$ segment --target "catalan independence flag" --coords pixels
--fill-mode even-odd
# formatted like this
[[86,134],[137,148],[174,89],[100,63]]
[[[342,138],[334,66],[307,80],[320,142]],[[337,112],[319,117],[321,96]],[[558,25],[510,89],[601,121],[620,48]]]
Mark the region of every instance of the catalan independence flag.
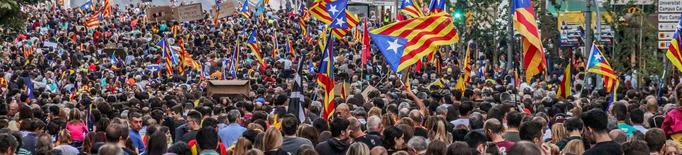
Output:
[[257,30],[253,30],[249,38],[248,37],[247,46],[252,52],[252,54],[261,65],[262,68],[266,67],[264,59],[261,51],[260,50],[257,39]]
[[[352,29],[358,25],[359,21],[358,16],[345,9],[347,5],[347,0],[338,0],[333,2],[329,2],[325,0],[318,0],[312,5],[309,11],[312,16],[323,23],[327,25],[331,25],[335,18],[336,17],[341,16],[347,20],[347,28],[336,28],[332,29],[333,34],[336,38],[340,39],[348,33]],[[343,13],[345,13],[345,17],[344,17]]]
[[429,6],[430,14],[435,14],[446,11],[445,10],[445,6],[446,4],[445,0],[432,0]]
[[317,82],[322,88],[325,92],[323,104],[324,104],[323,109],[322,115],[323,119],[329,121],[329,120],[334,112],[335,107],[334,98],[335,95],[334,90],[335,85],[334,84],[334,61],[333,57],[334,57],[332,49],[333,49],[333,38],[329,34],[327,40],[324,50],[323,56],[320,63],[318,67]]
[[110,3],[110,0],[104,0],[104,3],[100,11],[101,11],[104,17],[111,17],[112,11],[113,11]]
[[682,39],[680,35],[682,35],[682,16],[678,22],[677,29],[674,34],[670,44],[666,53],[666,56],[677,69],[681,72],[682,72],[682,49],[679,49],[682,47],[681,45]]
[[94,6],[92,2],[92,0],[90,0],[80,6],[80,9],[81,13],[88,11],[90,11],[94,10]]
[[249,7],[248,0],[244,0],[244,4],[243,2],[241,9],[240,10],[240,14],[246,18],[250,18],[251,14],[249,10]]
[[398,72],[412,65],[425,56],[435,51],[438,46],[454,44],[459,41],[455,27],[451,16],[443,13],[411,19],[390,24],[380,28],[371,31],[371,38],[375,44],[381,50],[387,61],[391,66],[393,70]]
[[587,64],[587,68],[586,66],[588,72],[598,74],[603,76],[604,80],[604,86],[607,92],[612,92],[618,85],[618,78],[619,80],[617,73],[612,68],[609,63],[603,55],[602,53],[596,45],[597,44],[593,44],[588,60]]
[[404,14],[409,16],[413,18],[424,16],[421,10],[420,9],[421,7],[419,6],[411,0],[403,0],[400,6],[400,11]]
[[556,94],[557,94],[558,97],[561,97],[566,98],[571,95],[571,64],[568,64],[566,68],[562,79],[561,79],[559,87]]
[[85,24],[86,28],[90,29],[95,28],[101,24],[103,19],[103,15],[102,12],[97,12],[99,13],[93,14],[90,16],[85,20]]
[[532,77],[540,73],[546,69],[546,62],[536,20],[534,14],[534,9],[531,3],[531,0],[512,0],[513,20],[513,28],[521,34],[522,38],[523,56],[524,62],[523,66],[526,71],[526,81],[530,81]]

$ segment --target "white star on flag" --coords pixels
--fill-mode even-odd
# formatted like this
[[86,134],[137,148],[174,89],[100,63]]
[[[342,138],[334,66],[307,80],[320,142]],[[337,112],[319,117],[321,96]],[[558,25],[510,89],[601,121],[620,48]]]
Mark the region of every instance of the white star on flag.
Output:
[[337,18],[336,21],[337,21],[336,25],[341,26],[343,26],[346,22],[342,19],[344,18]]
[[408,5],[412,4],[411,3],[411,0],[405,0],[405,4]]
[[389,43],[389,48],[388,46],[387,50],[394,50],[392,51],[396,54],[398,54],[398,49],[403,46],[398,43],[398,39],[396,39],[393,42],[387,41],[388,45]]
[[329,12],[333,13],[331,14],[334,15],[339,11],[337,10],[335,5],[330,5],[330,6]]
[[596,54],[595,55],[595,59],[597,60],[601,60],[602,58],[602,56],[598,53]]

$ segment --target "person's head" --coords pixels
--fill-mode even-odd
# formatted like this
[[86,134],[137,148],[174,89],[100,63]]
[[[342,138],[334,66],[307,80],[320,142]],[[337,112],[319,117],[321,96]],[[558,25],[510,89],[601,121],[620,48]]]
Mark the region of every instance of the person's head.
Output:
[[317,144],[318,140],[320,136],[320,132],[314,127],[310,125],[306,124],[304,125],[302,125],[301,129],[297,132],[297,136],[303,138],[305,138],[309,140],[314,144]]
[[428,144],[427,139],[423,137],[419,136],[414,136],[408,141],[407,146],[408,150],[414,154],[422,154],[427,150]]
[[154,155],[167,153],[166,152],[168,144],[167,138],[165,133],[163,132],[157,132],[159,131],[155,132],[149,137],[145,150],[146,149],[147,154]]
[[609,132],[609,136],[613,141],[617,143],[622,144],[627,141],[627,136],[625,132],[623,130],[619,129],[614,129]]
[[179,155],[192,155],[192,153],[191,149],[188,145],[187,143],[181,141],[172,145],[167,149],[167,153],[173,153]]
[[575,117],[571,118],[569,118],[569,119],[565,121],[563,125],[567,132],[572,132],[576,131],[577,133],[581,133],[582,130],[584,125],[582,119]]
[[71,144],[71,136],[69,131],[65,129],[64,129],[60,131],[59,131],[57,139],[60,145],[61,144]]
[[575,139],[573,140],[572,140],[567,143],[562,151],[562,153],[566,154],[567,153],[571,153],[577,155],[581,155],[583,154],[585,150],[584,145],[582,141],[583,140]]
[[287,136],[293,136],[295,135],[299,125],[299,121],[295,116],[288,114],[283,117],[282,120],[281,128],[283,133]]
[[258,149],[251,149],[247,151],[245,155],[264,155],[264,152]]
[[128,115],[128,119],[129,127],[134,130],[137,131],[139,131],[142,127],[142,115],[140,113],[134,112]]
[[640,109],[635,109],[630,112],[630,119],[633,124],[638,125],[642,125],[642,124],[644,121],[644,111]]
[[401,129],[394,126],[390,126],[383,131],[384,141],[384,146],[388,149],[399,150],[404,148],[405,147],[403,137],[404,137],[404,133]]
[[426,151],[425,155],[442,155],[447,153],[447,144],[444,142],[439,140],[435,140],[435,141],[430,142]]
[[338,118],[338,117],[333,119],[330,125],[331,135],[333,137],[343,140],[347,139],[349,136],[350,132],[348,129],[349,124],[350,124],[348,120],[344,118]]
[[623,153],[627,155],[649,155],[650,153],[649,147],[647,146],[646,142],[644,142],[640,140],[636,140],[634,141],[627,142],[623,144],[622,145]]
[[244,154],[247,150],[251,149],[252,144],[251,141],[244,137],[240,137],[237,141],[234,146],[233,154]]
[[507,127],[510,128],[519,128],[523,119],[525,115],[523,113],[514,111],[509,113],[506,118],[507,122]]
[[350,112],[350,109],[348,105],[344,103],[339,104],[335,109],[335,113],[336,111],[337,115],[343,118],[347,118],[352,116]]
[[386,149],[387,148],[385,148],[381,146],[375,146],[377,147],[373,147],[370,151],[370,155],[388,155],[388,153]]
[[612,111],[612,112],[618,121],[625,121],[628,117],[628,111],[627,106],[623,103],[618,102],[614,104],[611,109]]
[[676,142],[672,140],[667,140],[664,146],[660,152],[664,155],[676,155],[682,154],[682,146],[681,146]]
[[520,140],[524,140],[534,142],[534,143],[539,144],[543,142],[542,140],[543,130],[543,124],[540,123],[536,121],[528,121],[523,123],[519,129]]
[[495,135],[499,134],[503,132],[504,127],[500,121],[494,118],[487,120],[484,125],[484,129],[487,136],[491,138]]
[[241,114],[239,110],[233,109],[235,110],[230,110],[227,115],[227,119],[229,122],[230,123],[238,123],[239,119],[241,118]]
[[16,138],[12,135],[4,133],[3,133],[1,134],[0,135],[0,154],[5,155],[14,155],[15,152],[18,147],[19,143]]
[[590,139],[594,139],[593,135],[594,136],[600,134],[607,134],[608,130],[607,129],[608,122],[608,118],[607,114],[603,111],[599,109],[592,109],[582,114],[581,118],[585,124],[587,131],[585,132],[589,133],[587,138]]
[[370,153],[370,151],[367,145],[363,143],[352,143],[346,153],[346,155],[366,155]]
[[556,123],[552,125],[551,131],[552,137],[551,141],[554,143],[555,143],[569,136],[565,128],[564,127],[563,123]]
[[214,150],[217,148],[218,144],[218,135],[215,129],[211,127],[204,127],[199,130],[196,135],[197,145],[198,143],[198,148],[202,150]]
[[105,144],[99,148],[98,154],[107,155],[118,155],[123,154],[123,149],[119,147],[115,144]]
[[106,138],[107,142],[112,143],[117,143],[125,141],[128,137],[129,131],[128,133],[128,129],[125,125],[116,123],[111,123],[106,129]]
[[276,149],[277,149],[282,145],[283,141],[281,132],[277,129],[273,127],[267,129],[263,138],[263,150],[266,151],[270,151]]
[[312,145],[306,144],[302,145],[297,149],[297,155],[318,155],[318,154],[315,150],[315,149]]
[[367,122],[366,127],[369,132],[382,132],[383,128],[382,125],[382,121],[380,117],[376,116],[370,116],[367,120]]
[[666,135],[665,135],[664,131],[658,128],[652,128],[645,133],[645,140],[651,152],[659,152],[665,143],[666,139]]
[[17,113],[19,109],[19,105],[16,101],[12,101],[8,106],[8,116],[15,116],[16,112]]
[[466,142],[456,141],[448,146],[447,149],[447,155],[470,155],[473,153],[469,150],[471,149],[463,149],[465,148],[469,148],[469,147]]
[[[487,140],[487,138],[482,133],[475,131],[471,131],[465,135],[465,137],[464,139],[470,149],[479,151],[483,151],[485,147],[485,143]],[[478,152],[481,153],[485,153],[483,152]]]
[[76,109],[78,108],[73,108],[70,112],[69,116],[69,120],[72,121],[82,121],[81,117],[81,113],[80,110]]
[[200,112],[196,111],[189,111],[187,115],[187,127],[191,129],[192,130],[198,130],[201,128],[200,123],[201,125],[202,115]]
[[539,146],[532,142],[523,140],[525,141],[520,141],[518,142],[513,145],[512,146],[508,152],[508,155],[538,155],[542,153],[542,152]]

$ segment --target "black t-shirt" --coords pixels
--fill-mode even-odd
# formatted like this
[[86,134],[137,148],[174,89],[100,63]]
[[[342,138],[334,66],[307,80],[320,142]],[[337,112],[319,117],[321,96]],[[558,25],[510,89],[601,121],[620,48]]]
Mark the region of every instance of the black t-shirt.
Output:
[[369,134],[356,138],[355,139],[356,142],[361,142],[367,145],[370,149],[376,146],[383,146],[383,142],[381,138],[381,137],[376,136],[374,135],[370,135]]
[[621,145],[615,142],[611,141],[606,141],[608,142],[601,142],[596,144],[596,145],[585,152],[584,155],[622,155],[623,153],[621,146]]

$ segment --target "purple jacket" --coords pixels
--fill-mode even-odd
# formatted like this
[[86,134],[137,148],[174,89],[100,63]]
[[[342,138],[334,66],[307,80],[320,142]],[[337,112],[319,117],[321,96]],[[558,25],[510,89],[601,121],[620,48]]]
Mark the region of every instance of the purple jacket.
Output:
[[682,131],[682,108],[675,108],[666,114],[666,116],[661,126],[665,133],[669,136],[676,133],[681,133]]

